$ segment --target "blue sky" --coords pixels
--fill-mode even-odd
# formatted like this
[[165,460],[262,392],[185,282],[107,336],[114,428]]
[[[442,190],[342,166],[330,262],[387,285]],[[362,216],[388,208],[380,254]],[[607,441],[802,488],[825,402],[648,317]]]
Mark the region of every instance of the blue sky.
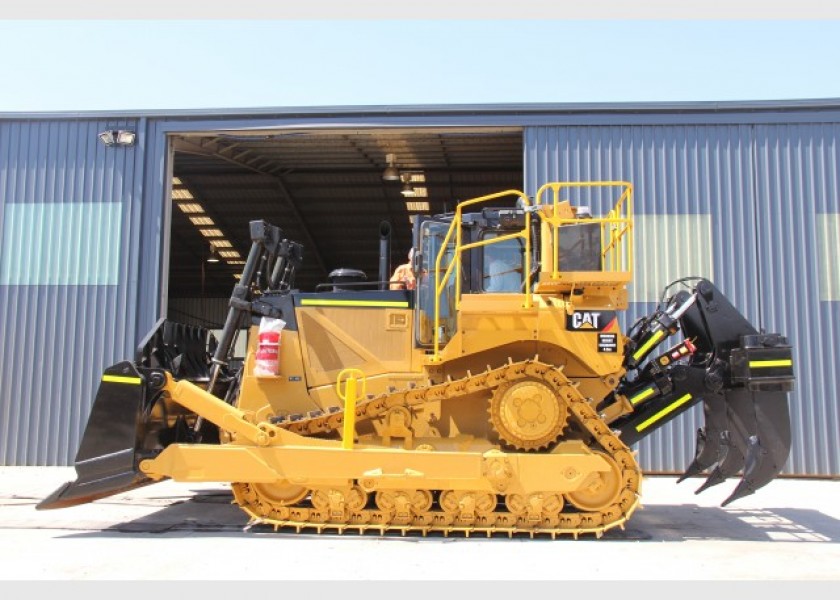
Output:
[[840,20],[567,20],[559,19],[503,21],[429,20],[196,20],[34,21],[9,19],[0,23],[0,111],[137,110],[321,106],[492,103],[775,100],[825,98],[840,98]]

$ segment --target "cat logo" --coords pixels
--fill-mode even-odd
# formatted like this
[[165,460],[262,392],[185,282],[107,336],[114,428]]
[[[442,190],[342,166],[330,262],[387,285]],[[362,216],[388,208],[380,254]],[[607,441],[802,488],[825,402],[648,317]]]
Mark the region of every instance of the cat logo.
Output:
[[600,312],[575,312],[572,316],[573,329],[598,329],[598,325],[600,314]]
[[573,331],[608,331],[612,329],[617,325],[616,314],[614,311],[575,311],[572,315],[567,315],[566,324],[567,329]]

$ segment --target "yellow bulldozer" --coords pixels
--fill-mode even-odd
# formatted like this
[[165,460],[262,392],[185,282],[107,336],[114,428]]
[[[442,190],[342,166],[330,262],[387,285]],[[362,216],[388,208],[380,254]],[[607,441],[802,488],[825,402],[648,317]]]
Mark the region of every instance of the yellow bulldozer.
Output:
[[[701,490],[739,474],[742,478],[724,504],[753,493],[779,475],[791,449],[788,394],[795,384],[791,348],[784,335],[758,332],[710,280],[686,277],[667,286],[655,311],[623,330],[620,323],[633,273],[633,188],[629,182],[547,182],[532,197],[512,189],[460,202],[453,212],[415,220],[412,289],[393,289],[381,265],[377,282],[346,268],[309,293],[294,288],[294,276],[303,259],[303,247],[263,220],[250,222],[252,247],[230,301],[224,329],[216,338],[203,329],[161,319],[138,347],[136,357],[105,369],[75,462],[77,477],[37,505],[41,510],[82,504],[163,480],[230,483],[235,502],[257,523],[298,532],[377,532],[596,537],[627,522],[639,505],[643,475],[632,445],[701,401],[706,423],[697,431],[696,454],[682,478],[707,473]],[[249,330],[247,355],[239,367],[231,363],[231,348],[242,330]],[[572,192],[584,190],[608,208],[600,213],[568,200]],[[279,336],[262,336],[280,323]]]

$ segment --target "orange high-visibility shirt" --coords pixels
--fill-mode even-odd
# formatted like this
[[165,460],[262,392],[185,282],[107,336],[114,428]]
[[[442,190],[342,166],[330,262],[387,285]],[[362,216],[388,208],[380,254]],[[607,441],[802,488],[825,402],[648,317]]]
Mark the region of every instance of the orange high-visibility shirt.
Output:
[[415,288],[415,278],[410,263],[399,265],[396,269],[390,280],[390,289],[395,290],[403,289],[412,290]]

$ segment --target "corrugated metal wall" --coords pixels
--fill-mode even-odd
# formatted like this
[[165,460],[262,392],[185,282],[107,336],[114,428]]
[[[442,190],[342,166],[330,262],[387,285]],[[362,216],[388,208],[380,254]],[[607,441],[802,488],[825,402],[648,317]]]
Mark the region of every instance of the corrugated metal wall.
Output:
[[[499,117],[507,125],[525,124],[525,188],[532,194],[539,183],[552,180],[623,179],[635,184],[638,265],[645,264],[631,289],[632,303],[624,324],[650,311],[659,288],[676,275],[709,275],[747,316],[764,329],[785,332],[794,343],[798,383],[792,398],[793,449],[786,473],[840,475],[840,446],[834,441],[840,430],[837,403],[840,375],[835,341],[840,335],[840,198],[837,113],[831,113],[831,125],[813,124],[815,112],[756,116],[720,113],[716,126],[703,114],[634,117],[630,114]],[[170,175],[165,132],[212,129],[206,121],[138,117],[126,119],[58,117],[0,121],[0,461],[3,465],[67,464],[72,462],[103,367],[134,353],[134,346],[161,312],[166,283],[163,239],[169,223],[163,191]],[[694,432],[703,422],[699,407],[639,444],[640,460],[647,471],[680,472],[693,456]],[[106,148],[97,141],[99,131],[122,126],[138,130],[138,144],[131,148]],[[613,201],[611,196],[592,194],[580,199],[597,209]],[[216,120],[220,129],[265,118]],[[475,114],[470,125],[495,124],[494,117]],[[170,308],[190,313],[200,308],[187,302]],[[396,116],[394,123],[423,125],[428,119],[403,122]]]
[[[544,181],[623,180],[635,183],[636,244],[636,285],[630,287],[631,305],[625,316],[625,326],[655,308],[650,282],[666,285],[673,278],[675,265],[700,268],[710,264],[712,272],[683,272],[683,276],[708,275],[756,327],[787,334],[794,345],[798,382],[791,399],[793,446],[785,473],[837,475],[840,447],[834,441],[840,431],[837,408],[838,362],[834,345],[840,324],[840,298],[820,300],[818,266],[819,256],[834,248],[835,259],[838,254],[831,215],[838,213],[838,130],[836,126],[801,125],[779,126],[755,125],[641,125],[633,126],[538,127],[525,129],[526,193],[533,194]],[[639,443],[639,460],[647,471],[681,472],[693,458],[695,430],[703,424],[702,409],[698,406]],[[584,194],[579,201],[598,210],[607,206],[608,198]],[[667,224],[687,221],[679,236]],[[818,236],[818,214],[830,215],[822,220],[822,237]],[[703,224],[711,223],[711,245]],[[647,282],[645,289],[639,289],[639,280]]]
[[792,412],[794,443],[788,468],[797,473],[840,474],[840,419],[838,415],[838,396],[840,392],[840,354],[837,349],[840,332],[840,294],[824,287],[827,276],[840,274],[840,242],[836,232],[826,240],[824,222],[837,222],[840,211],[840,157],[838,153],[840,125],[772,125],[756,127],[757,192],[761,295],[763,319],[788,335],[796,350],[795,361],[798,388],[793,397]]
[[132,215],[140,200],[135,183],[142,174],[142,141],[131,148],[104,147],[97,134],[107,128],[137,128],[134,121],[53,120],[0,122],[0,244],[2,251],[0,277],[0,465],[66,464],[74,457],[103,368],[132,352],[135,340],[131,326],[136,309],[138,255],[135,241],[140,224]]

